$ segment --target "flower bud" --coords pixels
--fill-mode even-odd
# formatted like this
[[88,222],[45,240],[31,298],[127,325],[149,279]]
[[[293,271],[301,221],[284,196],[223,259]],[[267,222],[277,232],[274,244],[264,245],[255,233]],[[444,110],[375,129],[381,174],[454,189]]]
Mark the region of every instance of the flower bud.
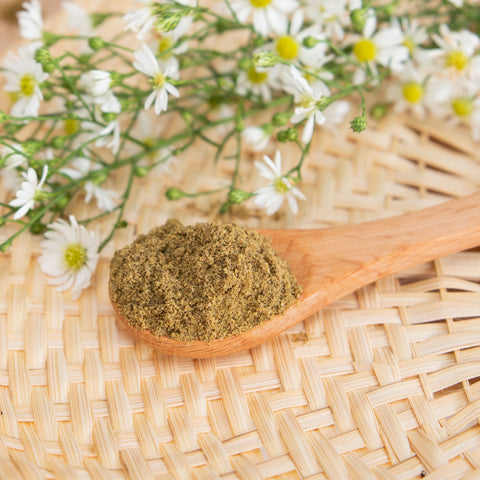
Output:
[[304,38],[302,43],[304,47],[308,48],[309,49],[315,47],[320,41],[320,40],[312,36],[308,36]]
[[53,72],[56,68],[55,62],[49,50],[45,47],[41,47],[35,51],[34,56],[35,61],[41,64],[43,72],[49,73]]
[[103,39],[97,36],[96,36],[89,38],[88,43],[91,49],[97,51],[104,47],[105,45],[105,43]]
[[296,141],[298,138],[298,129],[295,127],[291,127],[277,133],[277,140],[282,143],[285,143],[291,141]]
[[39,221],[36,221],[30,225],[30,232],[34,234],[38,234],[43,233],[46,229],[46,225]]
[[58,38],[59,38],[57,35],[50,32],[44,32],[46,31],[42,32],[42,38],[45,45],[46,46],[50,46],[57,42]]
[[240,204],[249,199],[252,195],[251,193],[238,189],[235,188],[230,191],[228,195],[228,201],[232,204]]
[[273,125],[278,127],[283,126],[285,126],[288,122],[291,116],[291,113],[282,112],[278,112],[273,115],[272,120]]
[[138,166],[135,169],[135,176],[137,176],[139,178],[143,178],[147,176],[150,170],[148,167]]
[[56,136],[51,140],[51,144],[53,148],[58,149],[62,149],[65,144],[66,138],[63,136]]
[[172,187],[166,190],[165,197],[166,195],[167,199],[172,201],[177,200],[183,197],[184,195],[184,193],[182,191],[175,187]]
[[251,59],[244,57],[240,59],[238,63],[238,66],[240,70],[247,70],[251,67],[252,63]]
[[0,245],[0,252],[5,253],[9,250],[12,244],[12,239],[9,239],[1,244]]
[[389,106],[387,103],[377,103],[371,108],[370,113],[372,117],[378,120],[382,118],[387,114]]
[[365,115],[355,117],[350,123],[350,126],[353,132],[359,133],[365,130],[367,125],[367,121]]
[[276,65],[279,61],[279,57],[275,53],[267,51],[262,51],[255,54],[253,62],[255,67],[271,67]]
[[366,9],[360,8],[361,9],[356,9],[352,10],[350,14],[350,18],[352,22],[353,27],[360,33],[363,29],[367,20],[368,12]]
[[168,32],[176,28],[183,16],[181,12],[174,12],[167,9],[161,11],[156,15],[156,19],[154,24],[156,29],[158,33]]

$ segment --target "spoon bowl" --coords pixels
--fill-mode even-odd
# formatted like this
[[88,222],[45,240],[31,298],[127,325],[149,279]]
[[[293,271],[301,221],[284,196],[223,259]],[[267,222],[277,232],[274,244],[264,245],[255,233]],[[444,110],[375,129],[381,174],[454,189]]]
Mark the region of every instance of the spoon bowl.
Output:
[[156,336],[149,331],[130,326],[120,314],[116,315],[132,336],[163,353],[194,358],[212,357],[230,354],[251,348],[283,332],[329,304],[365,285],[387,276],[440,257],[480,245],[480,192],[465,197],[450,201],[422,210],[402,215],[356,225],[307,230],[285,229],[257,230],[262,234],[270,238],[272,246],[279,256],[287,260],[303,291],[297,302],[283,313],[241,334],[211,341],[179,342],[168,337]]

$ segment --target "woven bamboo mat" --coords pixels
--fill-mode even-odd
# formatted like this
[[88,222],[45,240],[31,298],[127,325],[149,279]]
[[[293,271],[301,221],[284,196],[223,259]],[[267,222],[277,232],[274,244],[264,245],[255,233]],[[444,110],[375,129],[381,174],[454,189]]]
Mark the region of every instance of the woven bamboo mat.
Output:
[[[218,217],[218,198],[208,197],[171,203],[162,197],[166,186],[184,184],[192,188],[215,188],[232,167],[222,162],[215,166],[207,151],[179,158],[163,182],[154,177],[136,181],[127,210],[129,227],[119,232],[103,252],[90,288],[76,302],[48,285],[37,264],[39,238],[22,234],[8,254],[0,256],[0,479],[204,479],[240,480],[273,479],[343,480],[480,479],[480,274],[480,251],[469,251],[452,255],[387,278],[347,296],[286,333],[250,351],[214,359],[195,360],[164,356],[135,341],[117,323],[107,292],[109,260],[116,249],[174,215],[186,223],[217,219],[258,227],[316,227],[360,222],[415,210],[476,191],[480,186],[480,153],[467,130],[396,116],[374,123],[361,135],[344,130],[320,133],[308,159],[301,188],[308,197],[296,217],[286,212],[268,218],[250,205],[234,209],[227,217]],[[255,186],[258,180],[251,163],[240,173],[245,182]]]

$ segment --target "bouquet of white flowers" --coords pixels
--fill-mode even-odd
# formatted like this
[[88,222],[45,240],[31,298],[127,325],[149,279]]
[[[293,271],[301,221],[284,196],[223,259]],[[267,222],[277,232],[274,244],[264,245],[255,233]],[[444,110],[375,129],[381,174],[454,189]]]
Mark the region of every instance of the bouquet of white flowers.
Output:
[[[247,201],[273,215],[285,203],[296,214],[299,200],[308,202],[301,190],[302,172],[316,130],[334,129],[346,121],[359,135],[367,126],[367,116],[381,117],[387,113],[408,110],[419,117],[436,116],[447,122],[467,124],[475,140],[480,140],[480,11],[473,1],[380,2],[355,0],[216,0],[205,6],[193,0],[148,1],[129,12],[87,12],[75,2],[64,2],[67,32],[45,31],[40,0],[29,0],[18,14],[20,34],[28,42],[7,54],[1,65],[11,106],[0,112],[0,174],[10,200],[0,204],[0,230],[8,221],[19,225],[14,234],[2,239],[1,248],[5,252],[17,236],[26,231],[44,235],[40,267],[60,289],[72,288],[75,297],[88,285],[98,259],[98,252],[109,242],[117,229],[125,226],[124,211],[135,178],[157,174],[167,165],[175,166],[175,159],[204,142],[215,150],[214,162],[234,162],[232,178],[210,191],[191,192],[186,185],[163,185],[168,200],[211,194],[223,195],[219,203],[220,212]],[[253,191],[243,188],[238,173],[247,149],[259,157],[254,164],[265,185]],[[112,231],[102,239],[86,227],[106,215],[114,216]],[[70,213],[72,203],[96,201],[91,217],[76,218]],[[282,144],[291,143],[299,154],[289,171],[282,168]],[[277,152],[271,157],[261,152],[275,143]]]

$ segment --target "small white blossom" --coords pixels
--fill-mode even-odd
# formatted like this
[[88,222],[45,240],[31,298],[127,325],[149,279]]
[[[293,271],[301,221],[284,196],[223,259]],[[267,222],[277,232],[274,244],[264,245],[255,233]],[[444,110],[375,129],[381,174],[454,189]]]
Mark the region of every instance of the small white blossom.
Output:
[[83,290],[90,285],[91,277],[96,268],[98,260],[99,237],[95,232],[89,231],[83,226],[79,226],[74,216],[69,216],[70,224],[61,219],[54,223],[49,225],[48,230],[45,235],[45,240],[41,242],[42,253],[38,260],[42,272],[51,277],[49,283],[57,286],[57,291],[64,291],[72,288],[72,297],[75,301]]
[[80,79],[80,83],[81,87],[85,89],[88,94],[94,96],[99,96],[104,95],[110,91],[111,83],[112,82],[110,73],[109,72],[97,69],[94,69],[81,75]]
[[[402,69],[409,56],[409,50],[404,44],[404,36],[399,24],[394,22],[391,26],[385,27],[377,31],[377,20],[374,12],[369,12],[365,24],[361,37],[353,36],[353,54],[357,61],[368,66],[376,77],[378,76],[377,65],[388,67],[395,72]],[[360,68],[354,80],[356,84],[363,82],[365,76],[364,71]]]
[[344,28],[350,24],[350,11],[347,5],[347,0],[306,0],[305,5],[305,9],[310,18],[320,26],[321,26],[328,38],[334,40],[342,40],[344,36]]
[[475,54],[480,45],[480,38],[474,33],[467,30],[455,31],[451,31],[446,24],[440,25],[439,34],[433,34],[432,38],[439,48],[430,51],[431,56],[439,66],[443,75],[452,78],[465,75],[480,81],[480,56]]
[[[103,188],[99,185],[95,184],[92,180],[88,180],[84,183],[85,197],[85,202],[89,203],[93,197],[96,199],[98,208],[103,211],[111,211],[115,208],[118,195],[115,191]],[[61,173],[68,175],[72,180],[78,180],[87,175],[91,171],[98,170],[99,166],[92,167],[90,159],[83,157],[78,157],[72,162],[70,167],[65,167],[61,169]]]
[[253,26],[254,30],[264,36],[268,35],[272,32],[281,32],[286,30],[287,26],[287,15],[293,12],[298,6],[297,0],[273,0],[261,2],[253,0],[235,0],[231,5],[236,14],[239,21],[245,24],[251,15],[252,16]]
[[155,20],[154,12],[151,6],[151,0],[142,0],[142,2],[148,6],[134,10],[129,11],[126,15],[123,16],[123,20],[126,24],[124,30],[128,30],[136,33],[139,40],[142,40],[145,36],[148,33],[152,30]]
[[42,40],[43,34],[43,22],[41,6],[39,0],[29,0],[31,1],[22,3],[23,10],[17,13],[17,18],[19,23],[20,33],[21,36],[26,39],[36,41]]
[[23,153],[23,149],[21,144],[14,144],[12,145],[2,145],[0,152],[0,157],[5,160],[4,165],[6,169],[14,169],[17,167],[24,165],[26,161],[26,157]]
[[11,110],[11,115],[20,117],[37,115],[40,107],[40,103],[43,99],[43,95],[39,85],[48,78],[48,74],[44,72],[41,65],[34,60],[33,55],[34,51],[39,46],[38,41],[34,43],[18,48],[16,56],[11,50],[2,63],[6,70],[4,73],[6,78],[5,90],[14,94],[16,100]]
[[254,151],[264,151],[270,141],[270,135],[265,128],[263,128],[256,126],[250,126],[245,128],[242,132],[242,137],[244,141],[250,145]]
[[438,116],[445,119],[448,125],[454,126],[460,124],[469,126],[471,130],[474,141],[480,141],[480,87],[477,82],[465,78],[460,81],[452,81],[450,84],[450,90],[448,98],[441,103],[436,103],[434,113]]
[[319,107],[319,103],[323,95],[328,91],[322,82],[318,81],[311,85],[308,82],[301,74],[297,68],[291,65],[285,79],[284,89],[288,92],[294,95],[294,102],[298,105],[295,109],[294,114],[291,118],[292,122],[297,123],[307,119],[302,134],[302,142],[309,143],[312,138],[315,124],[322,125],[325,121],[325,117]]
[[132,65],[140,72],[150,77],[153,90],[148,96],[144,105],[146,111],[154,104],[154,112],[158,115],[163,111],[167,110],[168,104],[168,94],[178,97],[179,93],[175,86],[168,82],[167,79],[172,78],[178,78],[178,70],[175,64],[171,63],[162,71],[156,58],[153,53],[147,45],[143,44],[140,50],[134,53],[135,60]]
[[100,147],[104,147],[110,148],[113,154],[117,154],[120,146],[120,125],[118,119],[115,119],[102,129],[98,131],[97,135],[99,138],[95,141],[95,146]]
[[428,109],[435,110],[436,105],[440,104],[446,101],[450,94],[451,87],[449,83],[438,77],[429,75],[429,71],[428,66],[424,69],[409,60],[401,72],[397,73],[396,78],[392,83],[388,85],[386,96],[387,100],[394,103],[394,112],[411,111],[420,118],[425,118]]
[[23,217],[30,210],[34,207],[39,195],[41,195],[42,188],[48,173],[48,166],[44,165],[40,182],[38,179],[36,171],[32,168],[29,168],[25,174],[25,172],[21,173],[25,181],[21,185],[21,189],[16,192],[16,198],[9,203],[10,206],[18,208],[13,217],[14,221]]
[[[323,65],[333,57],[326,54],[328,47],[325,36],[319,25],[313,24],[303,29],[304,17],[303,10],[297,10],[293,15],[285,30],[281,31],[271,47],[282,60],[289,63],[317,68]],[[304,45],[304,40],[308,38],[311,40],[316,40],[317,43],[309,48]]]
[[274,69],[258,69],[252,66],[247,70],[241,70],[237,79],[236,92],[241,95],[247,95],[250,93],[257,95],[265,102],[269,102],[272,98],[272,91],[275,87],[277,83]]
[[62,7],[65,11],[67,15],[67,28],[77,31],[78,34],[83,36],[90,37],[94,35],[94,30],[90,14],[83,8],[77,3],[70,1],[62,1]]
[[429,36],[426,27],[420,24],[417,20],[404,17],[399,20],[395,16],[392,20],[393,25],[400,28],[403,33],[403,44],[408,50],[410,58],[418,61],[425,67],[423,58],[426,51],[423,47],[429,42]]
[[263,156],[264,163],[256,162],[255,163],[260,175],[270,181],[268,185],[255,191],[254,202],[258,207],[266,209],[266,213],[270,215],[278,211],[286,198],[291,210],[294,214],[298,214],[298,208],[297,199],[306,199],[304,195],[298,188],[294,187],[291,180],[282,174],[282,161],[280,152],[278,150],[275,155],[275,160],[273,161],[266,155]]
[[79,81],[80,85],[90,97],[85,98],[86,102],[90,101],[96,105],[100,106],[101,111],[105,113],[120,113],[121,109],[120,103],[111,89],[112,81],[110,73],[102,70],[95,69],[85,73],[81,76]]

